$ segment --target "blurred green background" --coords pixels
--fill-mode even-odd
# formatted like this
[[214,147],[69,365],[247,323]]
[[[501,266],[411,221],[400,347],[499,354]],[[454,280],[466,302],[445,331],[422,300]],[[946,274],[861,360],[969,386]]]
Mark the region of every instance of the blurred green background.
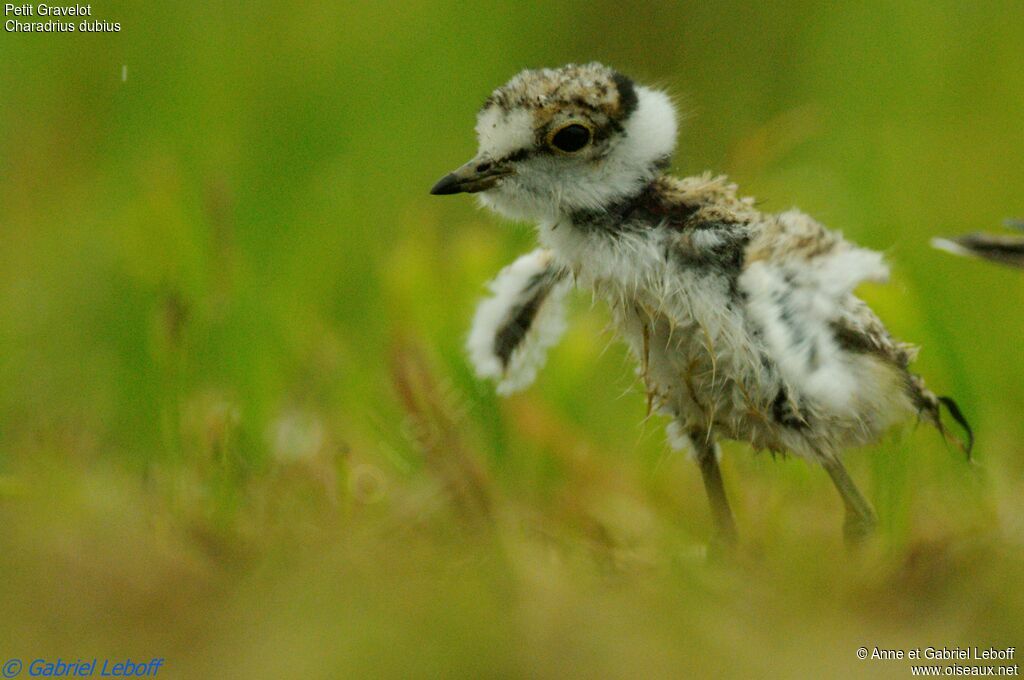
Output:
[[[947,256],[928,247],[930,237],[988,228],[1024,211],[1024,3],[1008,2],[714,3],[304,3],[267,0],[259,3],[93,2],[93,18],[121,22],[120,34],[0,36],[0,657],[166,657],[166,677],[908,677],[908,662],[858,662],[856,647],[1011,646],[1024,642],[1023,318],[1020,272]],[[662,421],[644,421],[645,403],[623,347],[605,330],[607,311],[581,295],[569,332],[533,388],[505,401],[473,377],[460,348],[485,280],[534,242],[529,226],[501,224],[466,200],[428,197],[432,182],[474,154],[473,115],[486,95],[520,69],[596,59],[672,92],[686,114],[674,171],[727,173],[770,212],[797,205],[862,244],[888,253],[894,282],[861,291],[899,336],[924,346],[917,368],[938,392],[955,395],[978,432],[976,464],[970,465],[928,428],[909,428],[876,448],[851,453],[848,464],[882,517],[880,540],[856,558],[842,550],[840,503],[822,471],[728,444],[723,468],[742,534],[742,549],[731,559],[705,559],[711,524],[696,468],[665,446]]]

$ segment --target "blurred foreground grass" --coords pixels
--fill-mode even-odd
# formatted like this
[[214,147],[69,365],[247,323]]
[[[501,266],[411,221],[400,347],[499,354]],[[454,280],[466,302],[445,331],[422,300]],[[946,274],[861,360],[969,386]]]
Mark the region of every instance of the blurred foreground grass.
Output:
[[[858,646],[1016,645],[1024,633],[1024,544],[1022,287],[1019,275],[928,250],[929,237],[993,226],[1024,211],[1019,185],[1024,173],[1024,10],[1019,3],[865,3],[840,9],[812,3],[651,4],[632,12],[613,3],[460,7],[442,4],[303,6],[288,2],[160,5],[111,1],[93,11],[125,26],[118,36],[1,36],[0,54],[0,657],[166,657],[168,677],[561,676],[907,677],[906,664],[856,661]],[[677,172],[726,171],[773,210],[797,204],[865,245],[890,252],[894,284],[863,291],[897,334],[925,346],[918,367],[938,391],[957,395],[979,433],[976,467],[969,465],[924,427],[849,459],[884,521],[879,543],[857,561],[840,549],[840,505],[822,472],[729,446],[724,467],[744,540],[736,560],[709,563],[702,554],[710,525],[698,476],[688,461],[665,450],[660,422],[646,422],[626,354],[604,331],[605,311],[580,300],[571,330],[533,390],[504,402],[471,377],[460,348],[482,282],[532,242],[529,229],[500,226],[464,201],[437,202],[425,194],[433,179],[471,155],[473,113],[485,94],[520,68],[594,58],[672,90],[693,114],[682,134]]]

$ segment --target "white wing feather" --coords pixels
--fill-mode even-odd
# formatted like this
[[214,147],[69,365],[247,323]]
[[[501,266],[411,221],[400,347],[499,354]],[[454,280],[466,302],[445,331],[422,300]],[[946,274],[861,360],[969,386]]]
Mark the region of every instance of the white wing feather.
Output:
[[[564,299],[571,285],[569,278],[560,273],[549,250],[538,249],[522,256],[501,271],[488,285],[491,295],[478,304],[466,345],[468,354],[478,376],[498,381],[497,393],[505,395],[519,391],[530,385],[545,362],[548,349],[559,341],[566,327]],[[506,355],[502,355],[500,337],[507,337],[511,328],[516,341],[511,348],[504,344]],[[532,314],[522,314],[531,305],[535,305]]]
[[747,296],[747,310],[764,332],[765,340],[786,382],[798,392],[829,407],[836,414],[854,410],[861,396],[858,391],[864,383],[858,376],[862,359],[842,350],[837,341],[834,325],[856,301],[851,294],[862,281],[885,282],[888,277],[888,268],[879,253],[855,246],[798,211],[790,211],[779,215],[775,224],[752,246],[746,269],[740,278],[740,286]]

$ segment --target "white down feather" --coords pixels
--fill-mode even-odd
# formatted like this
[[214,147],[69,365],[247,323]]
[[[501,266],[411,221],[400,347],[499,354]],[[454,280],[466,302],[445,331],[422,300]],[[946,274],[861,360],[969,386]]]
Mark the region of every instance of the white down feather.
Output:
[[[858,393],[864,382],[858,375],[863,357],[842,351],[837,342],[832,324],[849,304],[852,291],[863,281],[885,282],[888,277],[888,269],[879,253],[858,247],[840,240],[832,250],[808,259],[798,253],[789,258],[774,258],[751,263],[740,277],[740,286],[748,295],[747,310],[763,330],[765,339],[786,383],[799,393],[826,406],[835,414],[850,414],[864,395]],[[800,222],[810,219],[795,210],[779,215],[779,221],[801,228]],[[799,336],[792,331],[799,327]]]
[[555,282],[541,304],[522,342],[514,349],[506,368],[495,351],[495,339],[498,332],[507,322],[514,309],[529,299],[529,282],[552,267],[552,257],[549,250],[537,249],[520,257],[502,270],[488,285],[491,295],[480,302],[476,310],[466,345],[468,354],[478,377],[497,380],[497,393],[506,395],[519,391],[530,385],[545,362],[548,349],[559,341],[566,328],[564,299],[572,283],[568,278]]

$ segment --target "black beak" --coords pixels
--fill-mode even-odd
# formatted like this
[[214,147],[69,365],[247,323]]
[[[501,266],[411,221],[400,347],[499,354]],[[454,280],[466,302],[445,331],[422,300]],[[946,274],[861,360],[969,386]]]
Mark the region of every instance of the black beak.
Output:
[[462,184],[462,180],[453,173],[450,173],[442,178],[431,188],[430,193],[433,195],[444,195],[455,194],[463,192]]
[[434,195],[447,195],[461,193],[474,193],[491,189],[502,177],[512,174],[512,170],[501,164],[497,164],[484,157],[477,157],[439,180],[429,192]]

